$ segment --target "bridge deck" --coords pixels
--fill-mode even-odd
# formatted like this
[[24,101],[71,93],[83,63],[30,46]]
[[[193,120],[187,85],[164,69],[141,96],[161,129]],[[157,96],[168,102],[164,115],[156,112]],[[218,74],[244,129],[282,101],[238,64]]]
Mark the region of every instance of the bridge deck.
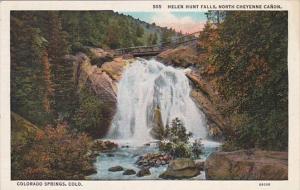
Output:
[[[193,43],[198,40],[198,37],[195,36],[201,32],[199,31],[194,33],[186,35],[168,42],[163,42],[159,44],[150,46],[139,46],[124,48],[114,49],[115,53],[118,55],[130,54],[136,57],[139,56],[153,56],[157,55],[163,51],[168,50],[166,49],[174,48],[180,45],[184,45]],[[189,39],[184,39],[187,38]]]

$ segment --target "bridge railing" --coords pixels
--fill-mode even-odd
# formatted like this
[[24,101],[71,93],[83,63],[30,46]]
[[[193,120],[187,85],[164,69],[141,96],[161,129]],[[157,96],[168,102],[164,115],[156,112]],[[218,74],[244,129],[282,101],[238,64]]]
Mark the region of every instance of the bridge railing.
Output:
[[119,55],[133,53],[141,53],[146,52],[144,53],[151,52],[160,52],[165,50],[169,48],[173,48],[180,45],[188,44],[194,41],[198,40],[198,37],[195,35],[200,33],[200,31],[198,31],[193,33],[168,41],[159,43],[159,44],[148,46],[136,46],[124,48],[114,49],[115,53]]

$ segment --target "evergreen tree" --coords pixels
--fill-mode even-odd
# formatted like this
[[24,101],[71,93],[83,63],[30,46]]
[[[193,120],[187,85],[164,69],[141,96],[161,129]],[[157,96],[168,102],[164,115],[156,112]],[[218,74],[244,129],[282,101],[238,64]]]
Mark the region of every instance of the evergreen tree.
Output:
[[136,33],[137,37],[142,37],[144,34],[144,30],[142,26],[138,25],[136,27]]
[[16,112],[29,119],[38,125],[43,125],[50,121],[50,117],[47,106],[44,103],[44,99],[47,95],[47,88],[49,87],[43,74],[47,67],[42,63],[43,53],[45,49],[46,40],[41,36],[41,32],[39,28],[34,27],[36,18],[31,12],[13,12],[11,16],[11,82],[11,109]]
[[75,98],[75,87],[73,77],[73,69],[72,62],[66,61],[65,56],[68,52],[68,47],[66,37],[66,33],[62,31],[61,22],[58,12],[49,12],[49,43],[48,47],[49,61],[52,68],[52,79],[54,86],[54,97],[53,106],[56,112],[60,119],[68,119],[73,112],[74,106],[74,100],[69,97]]
[[154,33],[154,35],[152,41],[152,45],[154,45],[158,43],[158,38],[157,33]]
[[153,34],[152,33],[148,36],[147,41],[147,45],[152,45],[153,39]]

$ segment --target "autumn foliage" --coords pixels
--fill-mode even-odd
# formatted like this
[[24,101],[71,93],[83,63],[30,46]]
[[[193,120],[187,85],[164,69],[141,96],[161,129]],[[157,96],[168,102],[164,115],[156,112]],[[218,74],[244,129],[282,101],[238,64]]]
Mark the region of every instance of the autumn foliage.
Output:
[[87,154],[92,140],[85,134],[80,134],[72,132],[66,124],[59,124],[55,127],[47,126],[43,131],[39,131],[30,137],[25,144],[12,146],[12,179],[33,179],[37,180],[46,179],[66,180],[67,179],[83,179],[85,174],[87,174],[92,168],[91,161]]

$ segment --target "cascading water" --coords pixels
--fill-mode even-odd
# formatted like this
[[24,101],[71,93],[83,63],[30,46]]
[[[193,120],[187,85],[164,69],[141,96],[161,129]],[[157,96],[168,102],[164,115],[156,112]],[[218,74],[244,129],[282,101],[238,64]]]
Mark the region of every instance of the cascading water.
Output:
[[[150,60],[138,59],[127,68],[123,74],[121,80],[118,85],[118,96],[117,112],[114,117],[108,139],[118,143],[121,147],[110,153],[101,153],[97,158],[95,165],[97,169],[97,173],[87,177],[90,179],[116,180],[121,179],[147,179],[151,180],[156,179],[160,179],[158,176],[166,170],[167,165],[162,165],[159,167],[152,167],[149,169],[151,174],[143,177],[138,177],[135,175],[123,175],[123,172],[110,172],[108,168],[120,165],[125,168],[129,168],[139,172],[140,169],[135,162],[140,156],[149,153],[154,153],[159,151],[156,143],[152,143],[145,145],[145,143],[153,140],[151,133],[151,128],[156,121],[155,116],[159,107],[160,112],[162,127],[177,117],[183,121],[187,130],[193,133],[195,138],[205,138],[207,134],[206,129],[206,123],[204,115],[197,107],[190,97],[191,87],[183,69],[176,69],[170,66],[166,66],[154,59]],[[204,151],[200,158],[204,159],[219,146],[219,143],[208,141],[204,139],[203,141],[204,147]],[[205,172],[201,172],[201,174],[192,179],[205,179]]]
[[113,139],[133,141],[137,143],[144,143],[153,140],[152,136],[150,134],[151,126],[153,126],[153,120],[155,109],[159,108],[160,110],[163,126],[165,126],[177,117],[182,120],[187,130],[193,133],[194,137],[201,138],[205,138],[207,134],[206,129],[206,123],[204,114],[199,110],[193,101],[190,96],[191,87],[183,69],[176,69],[170,66],[166,66],[159,62],[153,59],[149,60],[142,59],[138,59],[126,69],[121,80],[118,84],[118,97],[117,112],[114,117],[108,137]]

